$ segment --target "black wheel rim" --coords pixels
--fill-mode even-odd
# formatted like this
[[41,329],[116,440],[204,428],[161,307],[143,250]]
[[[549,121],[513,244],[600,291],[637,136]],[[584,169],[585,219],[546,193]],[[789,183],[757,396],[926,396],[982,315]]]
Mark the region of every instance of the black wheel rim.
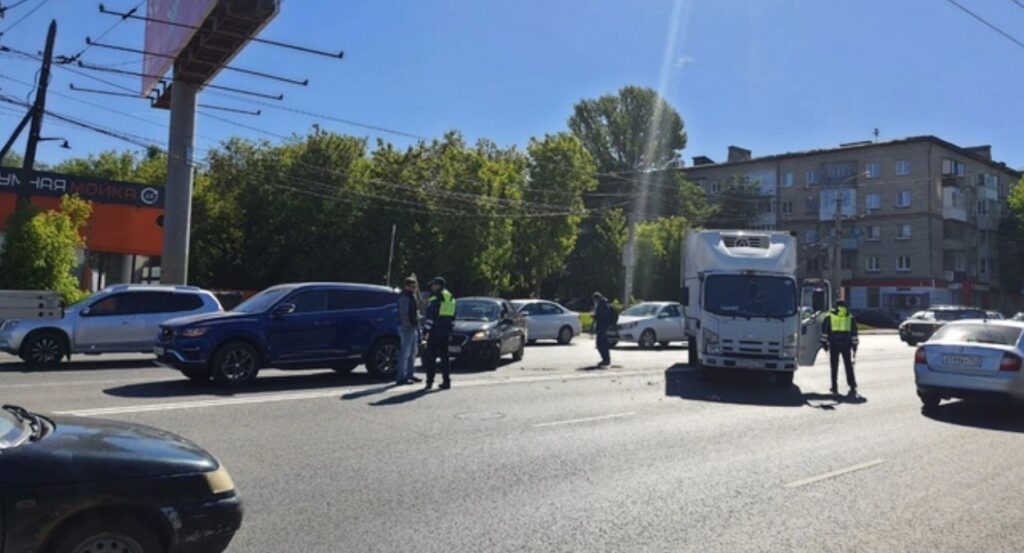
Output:
[[29,357],[34,363],[45,364],[53,363],[59,360],[61,356],[61,346],[57,339],[50,337],[41,337],[33,342],[29,351]]
[[655,340],[654,336],[652,331],[648,330],[642,333],[640,343],[641,347],[646,348],[650,348],[654,346]]
[[376,350],[374,357],[374,365],[378,373],[385,375],[393,374],[396,370],[399,351],[397,346],[389,343],[383,345]]
[[102,534],[97,536],[91,537],[79,544],[73,551],[74,553],[144,553],[143,549],[137,541],[129,537],[112,534]]
[[256,366],[256,360],[254,355],[250,351],[240,348],[228,350],[222,359],[220,370],[225,379],[235,382],[239,381],[243,381],[249,378],[254,374]]

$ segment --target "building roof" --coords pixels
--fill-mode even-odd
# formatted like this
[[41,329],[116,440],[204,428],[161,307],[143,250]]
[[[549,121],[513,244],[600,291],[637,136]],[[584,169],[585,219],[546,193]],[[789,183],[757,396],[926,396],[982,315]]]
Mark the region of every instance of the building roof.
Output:
[[994,161],[965,148],[941,139],[932,135],[922,135],[880,142],[859,142],[837,147],[815,149],[782,153],[735,161],[728,161],[704,165],[697,165],[684,168],[683,172],[695,170],[752,164],[838,152],[852,151],[906,144],[929,142],[957,152],[961,155],[999,170],[1007,172],[1020,177],[1022,172],[1014,169],[1001,162]]

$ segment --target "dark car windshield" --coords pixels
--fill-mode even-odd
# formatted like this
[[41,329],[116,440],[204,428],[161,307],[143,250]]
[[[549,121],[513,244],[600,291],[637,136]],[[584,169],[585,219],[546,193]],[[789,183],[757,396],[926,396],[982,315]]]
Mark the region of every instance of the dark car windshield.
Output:
[[719,275],[708,277],[705,282],[704,308],[713,313],[720,315],[748,317],[767,317],[774,318],[793,316],[797,310],[797,301],[796,288],[791,278],[754,275]]
[[1021,330],[1014,327],[978,323],[976,324],[958,324],[945,326],[935,333],[932,340],[937,341],[980,343],[1012,346],[1017,344],[1020,338]]
[[265,311],[271,307],[290,290],[286,288],[272,288],[263,291],[235,307],[232,311],[246,313],[257,313]]
[[948,321],[968,319],[986,319],[987,315],[984,311],[976,310],[965,310],[959,311],[949,310],[947,311],[935,311],[934,313],[935,319],[942,321]]
[[455,319],[460,320],[483,321],[498,321],[500,314],[500,308],[499,304],[493,301],[483,300],[458,300],[456,306],[456,314]]
[[29,432],[24,423],[11,413],[5,410],[0,410],[0,450],[9,448],[20,444],[28,436]]

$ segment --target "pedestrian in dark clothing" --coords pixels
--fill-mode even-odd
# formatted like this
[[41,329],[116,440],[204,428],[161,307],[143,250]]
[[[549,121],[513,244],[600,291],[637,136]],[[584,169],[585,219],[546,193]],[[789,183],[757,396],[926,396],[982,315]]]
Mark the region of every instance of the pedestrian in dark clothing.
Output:
[[608,334],[614,322],[614,313],[606,298],[598,292],[593,293],[594,307],[593,318],[596,337],[596,345],[601,357],[601,361],[598,366],[610,366],[611,362],[610,357],[610,344]]
[[850,389],[849,394],[856,395],[857,387],[851,355],[856,353],[859,339],[856,320],[849,312],[844,301],[836,302],[836,306],[824,320],[822,324],[821,340],[823,349],[830,353],[831,382],[831,394],[838,394],[838,363],[841,356],[844,364],[847,383]]
[[411,275],[404,280],[403,289],[398,298],[400,354],[397,366],[396,385],[402,385],[421,381],[414,375],[415,364],[419,342],[419,310],[418,283],[415,275]]
[[451,388],[450,375],[450,365],[449,344],[456,311],[456,301],[454,297],[446,288],[446,281],[441,277],[436,277],[430,283],[431,294],[427,302],[426,317],[424,323],[424,329],[426,333],[426,349],[424,353],[423,362],[427,374],[426,389],[432,389],[435,377],[437,361],[440,357],[442,376],[441,390]]

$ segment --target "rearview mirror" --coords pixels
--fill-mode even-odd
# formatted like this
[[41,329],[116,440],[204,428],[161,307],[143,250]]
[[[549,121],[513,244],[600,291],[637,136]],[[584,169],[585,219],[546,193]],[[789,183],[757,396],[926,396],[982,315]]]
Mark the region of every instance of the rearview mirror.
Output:
[[294,313],[296,306],[290,303],[282,303],[275,307],[271,314],[274,317],[280,317]]
[[86,317],[90,316],[91,312],[90,308],[86,307],[88,308],[84,308],[80,311],[80,315]]

